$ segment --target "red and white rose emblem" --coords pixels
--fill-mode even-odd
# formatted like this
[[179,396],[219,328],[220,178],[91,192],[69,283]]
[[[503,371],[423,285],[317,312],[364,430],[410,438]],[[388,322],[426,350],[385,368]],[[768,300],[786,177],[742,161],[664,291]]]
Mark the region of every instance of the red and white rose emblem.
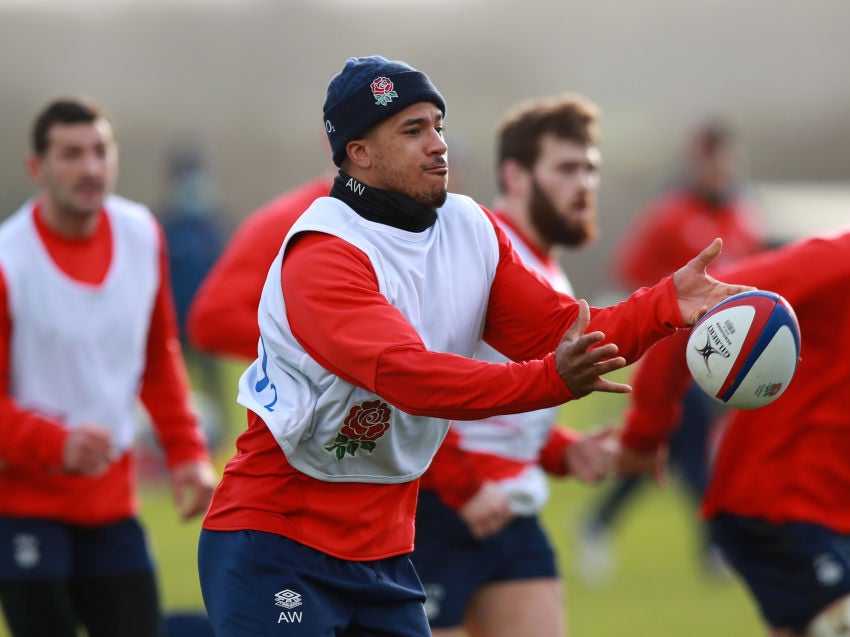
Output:
[[393,82],[387,77],[382,76],[373,80],[370,86],[372,93],[376,100],[377,105],[385,106],[391,102],[393,98],[398,97],[398,95],[394,90]]
[[326,451],[335,455],[338,462],[347,454],[354,456],[359,448],[370,453],[377,447],[375,442],[386,432],[390,425],[391,409],[388,404],[380,400],[370,400],[354,405],[344,420],[343,426],[338,433],[332,445],[324,447]]

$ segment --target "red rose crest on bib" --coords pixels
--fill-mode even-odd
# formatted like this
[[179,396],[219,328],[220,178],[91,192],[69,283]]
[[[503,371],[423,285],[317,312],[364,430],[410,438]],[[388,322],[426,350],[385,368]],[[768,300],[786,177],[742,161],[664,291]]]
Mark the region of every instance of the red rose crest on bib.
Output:
[[370,86],[372,93],[376,100],[377,105],[385,106],[391,102],[393,98],[398,97],[398,95],[394,90],[393,82],[389,78],[381,76],[373,80]]
[[337,461],[343,459],[346,453],[355,456],[359,448],[370,453],[377,447],[375,441],[385,433],[390,425],[391,407],[381,400],[372,400],[363,402],[352,407],[332,445],[323,448],[327,451],[335,455]]

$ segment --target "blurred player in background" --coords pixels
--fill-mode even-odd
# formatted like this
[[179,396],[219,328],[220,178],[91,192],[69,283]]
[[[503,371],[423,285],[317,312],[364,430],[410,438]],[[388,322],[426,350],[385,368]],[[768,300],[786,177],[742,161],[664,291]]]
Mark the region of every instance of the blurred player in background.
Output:
[[226,411],[224,402],[232,400],[225,390],[221,362],[218,358],[200,351],[189,342],[187,328],[188,310],[202,282],[220,255],[230,233],[230,228],[220,192],[211,170],[208,155],[199,139],[188,138],[174,142],[168,150],[165,163],[165,183],[163,199],[156,213],[162,225],[168,246],[170,280],[176,311],[180,340],[193,383],[193,405],[200,418],[210,446],[214,450],[221,436],[222,417]]
[[742,149],[730,124],[713,118],[697,126],[689,134],[684,174],[679,177],[676,185],[648,203],[636,217],[634,223],[625,233],[614,262],[617,280],[628,290],[655,283],[669,272],[671,264],[682,263],[702,249],[706,240],[718,236],[723,238],[723,253],[711,267],[715,269],[725,264],[756,252],[765,247],[760,216],[744,190]]
[[322,175],[280,195],[251,213],[237,228],[222,254],[201,285],[189,309],[187,326],[190,340],[197,349],[213,354],[251,360],[257,356],[257,343],[260,335],[257,314],[262,289],[268,270],[280,249],[287,230],[315,199],[329,195],[333,180],[331,175]]
[[[718,119],[710,119],[697,126],[689,134],[685,171],[674,186],[646,205],[626,232],[615,255],[614,268],[620,285],[628,290],[653,283],[697,252],[716,235],[724,239],[724,252],[711,267],[715,268],[766,248],[759,214],[749,200],[743,187],[742,150],[730,125]],[[670,441],[670,461],[695,505],[701,498],[708,482],[707,443],[712,425],[722,413],[720,406],[710,400],[695,385],[686,394],[682,418],[683,423]],[[606,488],[588,516],[580,534],[579,573],[588,583],[604,581],[613,565],[609,541],[610,534],[645,481],[639,478],[620,478]],[[711,543],[705,530],[700,527],[700,546],[703,567],[707,575],[723,575],[726,569],[721,555]]]
[[[801,360],[789,387],[772,403],[754,410],[729,410],[730,421],[721,431],[713,461],[710,481],[702,506],[702,514],[708,519],[712,537],[749,588],[773,637],[845,637],[850,634],[850,508],[847,504],[850,491],[850,417],[847,406],[847,387],[850,376],[850,295],[850,231],[832,236],[806,239],[744,259],[715,272],[725,280],[745,283],[782,294],[795,309],[801,331]],[[683,330],[653,346],[644,358],[634,379],[634,391],[622,438],[624,471],[648,470],[660,476],[662,469],[658,452],[677,425],[689,379],[684,353],[689,331]]]
[[[608,430],[585,435],[556,425],[557,407],[527,413],[499,416],[483,420],[455,421],[422,480],[416,520],[416,545],[412,558],[427,593],[426,609],[434,636],[507,637],[558,637],[565,634],[564,607],[555,556],[537,515],[548,498],[547,473],[594,482],[606,476],[613,457]],[[525,264],[534,269],[556,289],[572,295],[572,289],[557,258],[559,249],[582,247],[597,237],[596,193],[599,182],[600,154],[597,145],[597,107],[582,97],[569,95],[529,101],[509,110],[497,129],[499,198],[493,214]],[[507,362],[504,356],[482,343],[475,357],[492,362]]]
[[153,566],[140,523],[132,452],[136,402],[139,397],[149,412],[168,461],[176,507],[184,520],[206,511],[216,481],[202,434],[189,407],[188,381],[178,342],[163,233],[146,207],[111,194],[117,173],[117,146],[111,121],[100,107],[86,100],[73,98],[52,101],[37,115],[32,132],[32,153],[26,165],[42,192],[0,225],[0,602],[14,637],[74,636],[81,624],[90,635],[160,636],[162,624]]

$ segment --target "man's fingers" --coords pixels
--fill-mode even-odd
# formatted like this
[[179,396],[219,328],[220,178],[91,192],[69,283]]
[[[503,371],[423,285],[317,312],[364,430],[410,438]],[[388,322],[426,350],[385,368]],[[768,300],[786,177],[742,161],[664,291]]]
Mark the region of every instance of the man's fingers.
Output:
[[202,511],[204,507],[201,490],[195,484],[184,484],[180,490],[181,494],[179,498],[175,498],[176,502],[176,506],[181,519],[187,520],[193,517]]
[[601,376],[625,367],[627,363],[623,357],[617,356],[618,349],[615,343],[601,344],[605,337],[604,332],[596,331],[585,334],[590,318],[589,306],[585,300],[579,300],[578,314],[572,326],[567,330],[555,352],[555,359],[557,371],[575,397],[581,397],[593,391],[602,391],[610,393],[627,393],[632,389],[627,385],[603,381]]
[[703,272],[711,262],[721,253],[722,247],[722,239],[718,237],[713,240],[711,244],[705,248],[695,257],[690,262],[693,267]]
[[618,445],[618,439],[615,435],[619,432],[619,428],[614,424],[608,423],[590,430],[586,435],[592,438],[601,440],[604,447],[609,448],[611,443]]
[[595,375],[602,376],[617,370],[621,369],[626,366],[626,360],[621,357],[615,357],[613,358],[607,359],[594,364],[593,371]]
[[590,321],[590,314],[588,302],[583,299],[578,299],[578,313],[576,318],[561,340],[574,341],[578,339],[582,336]]
[[[605,336],[600,332],[596,332],[581,338],[574,349],[578,353],[584,350],[585,356],[589,362],[594,363],[604,360],[610,359],[616,356],[618,352],[618,347],[613,343],[609,343],[591,348],[592,344],[602,340]],[[579,344],[584,345],[586,338],[599,334],[598,340],[591,339],[593,342],[586,347],[580,347]]]
[[617,393],[621,394],[630,393],[632,389],[631,385],[620,383],[615,383],[602,378],[600,378],[597,384],[594,386],[593,391],[609,393]]
[[65,442],[65,447],[63,451],[63,465],[65,470],[71,473],[80,473],[90,475],[99,475],[107,470],[114,458],[115,453],[112,448],[110,432],[104,428],[94,425],[83,425],[70,432]]

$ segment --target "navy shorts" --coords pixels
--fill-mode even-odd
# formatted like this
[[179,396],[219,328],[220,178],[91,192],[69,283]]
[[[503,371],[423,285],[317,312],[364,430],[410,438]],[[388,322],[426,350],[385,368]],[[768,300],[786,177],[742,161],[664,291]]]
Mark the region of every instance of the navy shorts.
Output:
[[830,603],[850,593],[850,536],[837,533],[821,525],[801,522],[774,524],[762,519],[721,514],[709,520],[713,538],[731,564],[744,580],[755,599],[766,622],[774,628],[789,628],[802,634],[810,622]]
[[411,557],[424,586],[427,595],[426,612],[431,626],[435,628],[461,627],[466,608],[472,595],[485,585],[497,582],[543,578],[554,578],[558,576],[554,552],[536,517],[516,517],[499,533],[484,539],[473,538],[466,524],[455,511],[446,506],[435,493],[421,490],[417,510],[415,550]]
[[339,559],[276,534],[247,530],[222,532],[202,529],[199,544],[199,569],[202,593],[207,612],[217,637],[236,637],[284,635],[288,637],[362,637],[380,635],[387,637],[428,637],[430,633],[423,606],[425,597],[421,584],[407,555],[362,562]]
[[153,571],[153,567],[144,532],[138,521],[133,518],[98,527],[84,527],[40,519],[4,517],[0,515],[0,581],[42,580],[47,579],[98,578]]

